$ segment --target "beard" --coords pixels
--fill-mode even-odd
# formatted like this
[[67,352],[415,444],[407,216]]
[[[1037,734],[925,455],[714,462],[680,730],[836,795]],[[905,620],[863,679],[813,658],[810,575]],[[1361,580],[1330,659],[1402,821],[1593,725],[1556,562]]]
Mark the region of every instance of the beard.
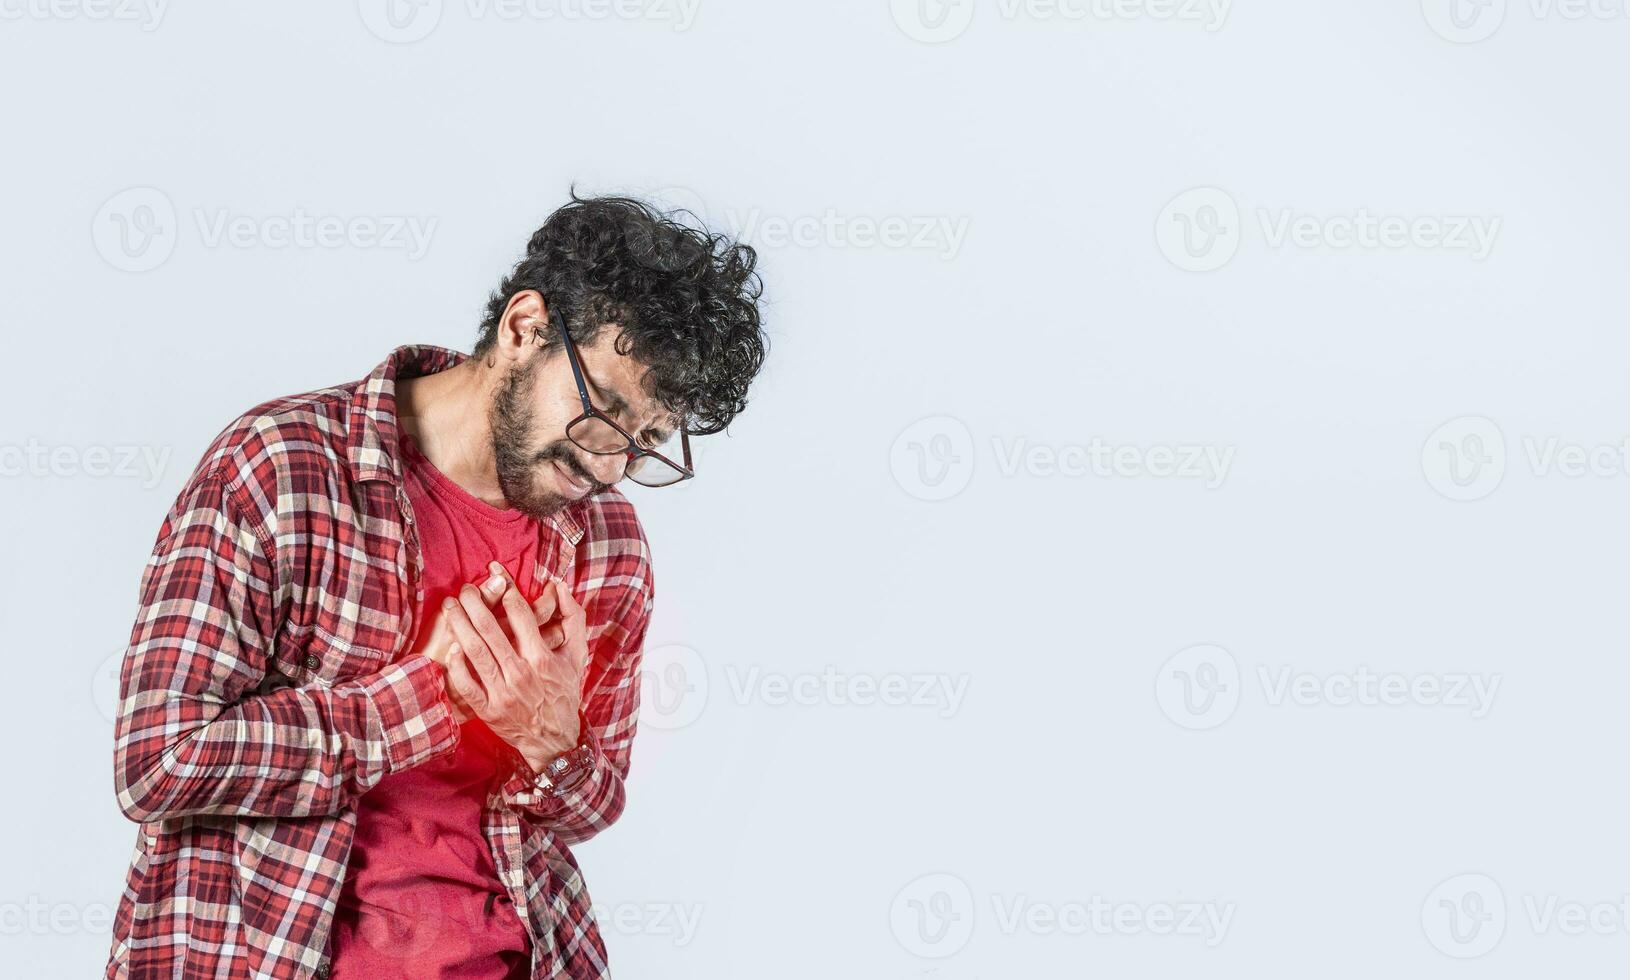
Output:
[[543,358],[534,356],[526,365],[513,365],[498,384],[489,413],[497,475],[502,492],[510,505],[535,519],[541,520],[557,513],[575,500],[541,486],[552,474],[553,464],[557,462],[581,482],[591,487],[590,494],[605,488],[578,463],[571,441],[565,438],[540,444],[533,438],[535,413],[532,396]]

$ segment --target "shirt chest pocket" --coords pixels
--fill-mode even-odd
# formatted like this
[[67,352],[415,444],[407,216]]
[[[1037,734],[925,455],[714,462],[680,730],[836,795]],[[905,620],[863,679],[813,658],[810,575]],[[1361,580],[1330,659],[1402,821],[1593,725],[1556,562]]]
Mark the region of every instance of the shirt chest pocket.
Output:
[[350,636],[342,636],[316,625],[304,626],[289,624],[280,635],[277,650],[278,668],[296,687],[314,683],[326,687],[353,678],[378,672],[392,660],[392,652],[359,644]]
[[412,624],[407,583],[388,573],[357,571],[368,578],[348,583],[345,591],[325,594],[306,623],[287,622],[277,647],[280,666],[297,684],[316,683],[325,686],[377,672],[396,659],[407,645]]
[[401,492],[385,480],[364,480],[339,489],[327,485],[307,487],[310,506],[292,513],[280,536],[303,546],[290,549],[279,566],[280,580],[288,595],[284,618],[273,645],[276,666],[293,686],[330,685],[381,671],[408,649],[417,614],[413,537]]

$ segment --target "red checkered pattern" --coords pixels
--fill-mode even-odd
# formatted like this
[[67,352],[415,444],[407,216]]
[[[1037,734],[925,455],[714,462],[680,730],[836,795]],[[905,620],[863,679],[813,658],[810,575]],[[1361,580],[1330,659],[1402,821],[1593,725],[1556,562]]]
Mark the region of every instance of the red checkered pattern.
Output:
[[[406,345],[359,381],[267,402],[242,415],[213,441],[164,520],[141,583],[140,604],[121,671],[115,734],[115,785],[121,812],[141,826],[117,915],[106,978],[303,978],[328,974],[326,942],[357,819],[352,803],[385,776],[454,749],[459,735],[436,663],[412,650],[420,621],[422,559],[397,455],[395,379],[441,371],[466,357],[438,347]],[[582,876],[569,847],[608,827],[621,814],[639,698],[638,671],[653,599],[649,546],[629,500],[613,487],[577,502],[545,523],[538,578],[563,577],[586,610],[592,659],[585,683],[583,708],[596,761],[590,777],[562,797],[551,796],[520,763],[489,800],[481,823],[500,873],[535,943],[531,977],[607,978],[606,954]]]

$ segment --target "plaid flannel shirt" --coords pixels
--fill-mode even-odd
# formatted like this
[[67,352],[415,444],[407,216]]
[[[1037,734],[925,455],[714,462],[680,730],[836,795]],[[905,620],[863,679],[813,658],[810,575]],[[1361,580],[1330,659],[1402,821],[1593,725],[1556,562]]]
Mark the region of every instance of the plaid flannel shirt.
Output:
[[[120,673],[114,768],[118,806],[140,829],[114,926],[107,978],[322,978],[329,973],[328,936],[356,824],[354,801],[385,776],[455,749],[459,734],[437,664],[414,649],[423,605],[422,558],[397,454],[395,379],[445,370],[467,356],[437,347],[405,345],[360,381],[266,402],[239,417],[212,442],[166,517],[142,579],[139,609]],[[563,577],[585,609],[591,657],[584,688],[584,737],[595,757],[590,776],[557,798],[515,755],[508,777],[488,799],[481,825],[502,879],[533,941],[532,978],[607,978],[606,954],[582,876],[569,847],[609,826],[621,813],[639,697],[638,670],[653,597],[648,543],[630,502],[615,487],[583,498],[545,522],[538,578]]]

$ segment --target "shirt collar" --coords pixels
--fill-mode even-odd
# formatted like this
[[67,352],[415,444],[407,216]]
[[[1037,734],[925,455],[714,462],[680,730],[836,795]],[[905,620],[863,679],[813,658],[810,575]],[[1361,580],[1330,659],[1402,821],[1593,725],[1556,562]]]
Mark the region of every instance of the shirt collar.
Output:
[[[348,461],[356,481],[383,480],[399,488],[402,483],[395,391],[395,381],[439,372],[468,360],[467,354],[434,345],[419,344],[398,346],[366,377],[355,383],[349,411],[347,446]],[[587,497],[573,502],[549,519],[574,546],[584,534],[583,512],[587,505]]]

